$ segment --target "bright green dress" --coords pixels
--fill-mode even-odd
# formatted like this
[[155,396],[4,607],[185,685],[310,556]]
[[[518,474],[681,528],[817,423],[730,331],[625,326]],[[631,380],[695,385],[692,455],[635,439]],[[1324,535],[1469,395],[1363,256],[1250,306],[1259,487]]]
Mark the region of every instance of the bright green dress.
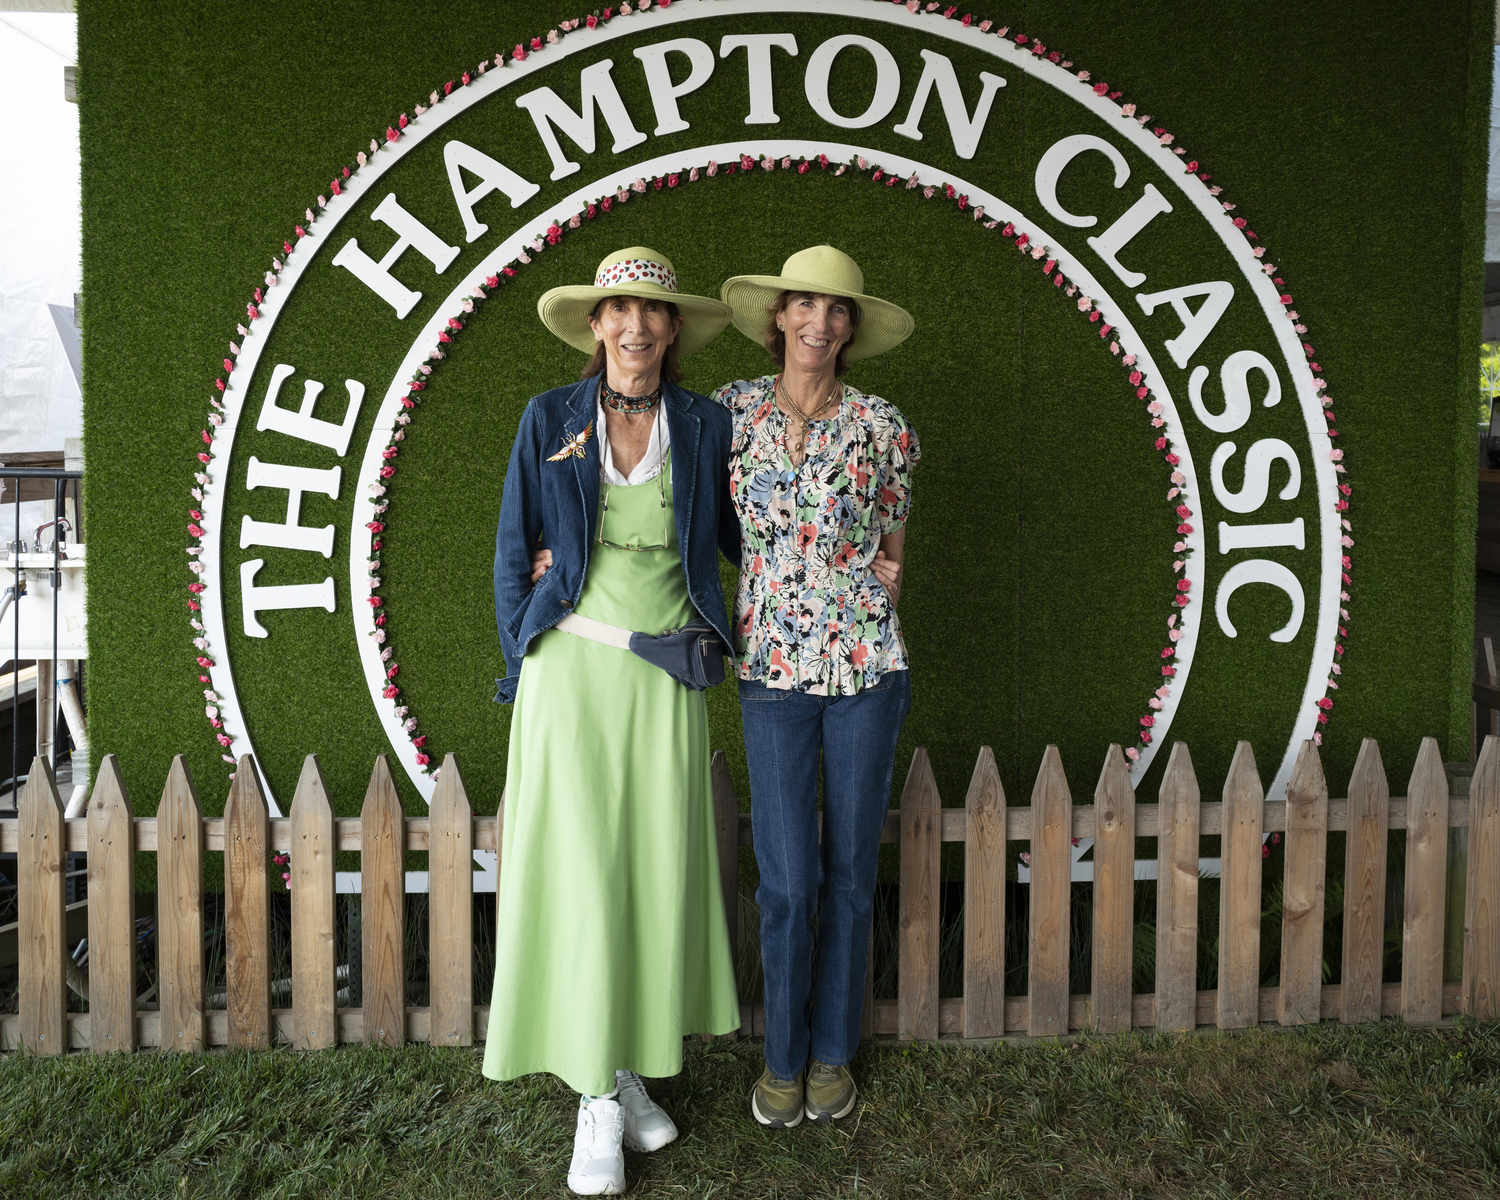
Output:
[[[680,1072],[684,1034],[729,1032],[741,1023],[718,869],[705,698],[629,652],[554,629],[537,636],[524,656],[512,716],[499,884],[496,966],[482,1074],[498,1080],[548,1070],[585,1095],[613,1091],[616,1068],[660,1078]],[[660,477],[634,486],[600,486],[604,538],[621,546],[662,546],[648,551],[593,545],[586,581],[575,612],[616,626],[652,633],[680,626],[694,616],[675,535],[669,457]]]

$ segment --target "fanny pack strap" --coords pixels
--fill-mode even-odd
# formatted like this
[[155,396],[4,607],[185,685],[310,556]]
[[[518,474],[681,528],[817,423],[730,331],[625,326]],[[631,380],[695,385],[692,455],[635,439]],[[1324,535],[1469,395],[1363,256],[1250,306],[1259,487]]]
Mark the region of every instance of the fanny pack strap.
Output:
[[697,617],[682,628],[668,631],[656,636],[627,630],[569,612],[554,626],[565,632],[630,652],[663,671],[671,678],[691,689],[700,691],[722,682],[724,678],[723,657],[729,653],[720,637],[703,618]]
[[560,620],[555,627],[571,634],[624,650],[629,650],[632,631],[586,617],[576,613],[569,613]]

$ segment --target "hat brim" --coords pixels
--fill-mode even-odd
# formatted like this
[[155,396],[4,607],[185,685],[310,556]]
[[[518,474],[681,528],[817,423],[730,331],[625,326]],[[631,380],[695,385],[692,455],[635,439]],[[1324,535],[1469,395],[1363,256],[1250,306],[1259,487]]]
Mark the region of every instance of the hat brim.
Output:
[[676,338],[679,358],[689,355],[710,343],[729,323],[733,313],[728,305],[706,297],[672,292],[654,283],[631,283],[607,288],[585,285],[560,286],[546,292],[538,299],[538,313],[546,328],[568,344],[587,354],[593,353],[597,341],[587,318],[602,299],[621,295],[662,300],[676,305],[684,322]]
[[[747,275],[730,278],[721,287],[721,296],[733,311],[732,321],[737,329],[758,344],[762,344],[770,322],[769,309],[783,291],[829,294],[827,285],[784,277]],[[869,295],[857,294],[848,297],[860,305],[861,321],[845,353],[849,361],[872,357],[898,345],[911,335],[915,327],[914,318],[905,310],[890,302]]]

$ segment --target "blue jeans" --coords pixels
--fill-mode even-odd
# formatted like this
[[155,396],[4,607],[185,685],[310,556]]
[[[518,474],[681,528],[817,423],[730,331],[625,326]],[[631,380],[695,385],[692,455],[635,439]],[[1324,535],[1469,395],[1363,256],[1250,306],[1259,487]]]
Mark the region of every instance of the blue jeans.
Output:
[[[858,1048],[880,836],[889,806],[896,743],[912,701],[908,670],[887,673],[872,687],[848,696],[820,696],[741,681],[739,692],[751,783],[754,842],[761,880],[757,893],[765,987],[765,1060],[777,1077],[792,1078],[806,1067],[810,1054],[831,1066],[849,1063]],[[821,750],[824,787],[822,839],[818,830],[817,777]],[[817,917],[816,972],[813,963],[813,920]]]

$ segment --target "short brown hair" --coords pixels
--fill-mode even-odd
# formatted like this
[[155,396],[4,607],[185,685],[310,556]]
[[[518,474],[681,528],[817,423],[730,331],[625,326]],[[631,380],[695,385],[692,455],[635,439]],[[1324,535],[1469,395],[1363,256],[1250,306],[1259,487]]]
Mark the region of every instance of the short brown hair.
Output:
[[[814,295],[815,293],[784,290],[780,292],[767,311],[768,323],[762,340],[765,347],[778,368],[784,368],[786,340],[784,331],[778,328],[776,318],[783,312],[794,297],[802,295]],[[833,297],[849,308],[853,330],[857,331],[862,319],[862,311],[858,303],[851,297]],[[841,346],[836,357],[835,376],[841,376],[849,370],[848,349],[853,339],[852,332],[850,342]]]
[[[661,377],[664,382],[680,383],[684,376],[679,364],[678,345],[675,338],[666,348],[661,367]],[[589,379],[604,372],[607,361],[607,355],[603,341],[596,341],[594,352],[580,375],[580,379]],[[675,320],[680,316],[680,310],[674,302],[664,302],[671,317]],[[590,317],[596,320],[604,300],[602,298],[590,312]]]

